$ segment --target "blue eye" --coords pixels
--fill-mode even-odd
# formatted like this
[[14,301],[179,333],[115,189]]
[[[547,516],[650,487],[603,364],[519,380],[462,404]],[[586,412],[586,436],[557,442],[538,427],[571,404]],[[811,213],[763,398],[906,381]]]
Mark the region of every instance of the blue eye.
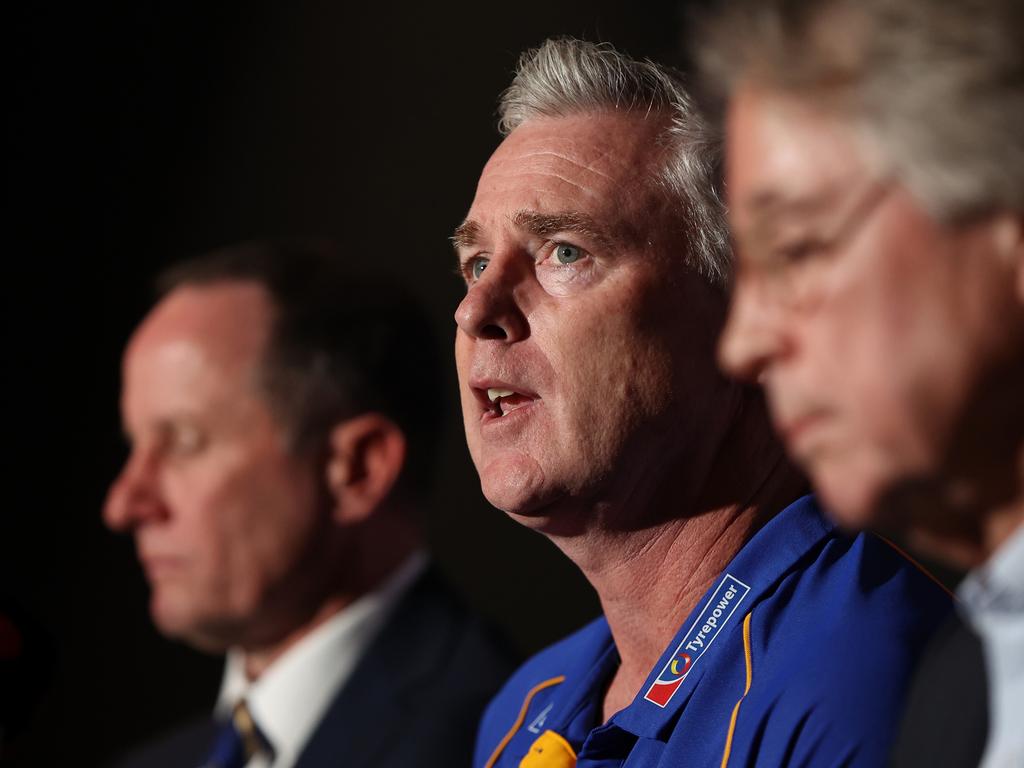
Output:
[[471,261],[469,268],[470,273],[473,280],[479,280],[482,274],[488,266],[489,259],[481,257],[477,257]]
[[583,255],[582,250],[575,246],[567,244],[557,244],[553,252],[553,256],[556,262],[563,265],[570,264],[579,260]]

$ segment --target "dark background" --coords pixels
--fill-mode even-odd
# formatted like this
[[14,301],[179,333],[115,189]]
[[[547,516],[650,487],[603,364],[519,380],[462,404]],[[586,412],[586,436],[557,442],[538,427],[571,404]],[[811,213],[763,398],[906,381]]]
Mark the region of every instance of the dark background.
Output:
[[[5,501],[0,524],[0,610],[14,615],[23,629],[31,671],[26,679],[0,678],[0,686],[26,685],[16,700],[13,765],[94,765],[214,700],[221,664],[159,638],[146,613],[147,592],[129,540],[106,532],[98,517],[105,490],[124,456],[117,407],[120,349],[149,304],[152,274],[172,259],[245,239],[326,237],[338,240],[348,258],[408,283],[429,308],[444,355],[450,358],[454,310],[462,290],[447,237],[468,208],[480,169],[497,142],[494,106],[520,51],[558,33],[611,41],[630,53],[678,63],[686,12],[677,0],[418,4],[281,3],[273,5],[162,0],[117,3],[37,4],[6,11],[6,101],[7,274],[3,282],[6,437]],[[561,636],[596,613],[596,600],[575,569],[542,538],[517,527],[483,501],[462,440],[453,370],[448,381],[450,419],[429,533],[442,565],[475,605],[505,625],[525,652]]]

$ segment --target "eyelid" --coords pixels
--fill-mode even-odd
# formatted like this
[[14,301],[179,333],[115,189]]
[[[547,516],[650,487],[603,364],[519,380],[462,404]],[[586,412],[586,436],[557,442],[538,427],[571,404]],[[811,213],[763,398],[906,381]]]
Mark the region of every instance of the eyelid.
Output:
[[161,428],[155,438],[153,448],[157,455],[185,455],[197,452],[203,448],[207,441],[207,436],[203,429],[193,424],[167,423]]
[[[571,240],[563,237],[546,239],[539,252],[540,256],[537,260],[536,264],[540,264],[551,258],[557,247],[565,245],[578,249],[581,253],[581,257],[575,264],[587,257],[592,257],[591,252],[585,247]],[[559,266],[567,267],[571,265],[560,265]]]
[[489,253],[482,251],[472,253],[464,258],[461,255],[455,270],[456,275],[462,278],[467,285],[471,285],[477,279],[473,277],[472,272],[473,267],[478,261],[483,259],[489,261],[491,257]]

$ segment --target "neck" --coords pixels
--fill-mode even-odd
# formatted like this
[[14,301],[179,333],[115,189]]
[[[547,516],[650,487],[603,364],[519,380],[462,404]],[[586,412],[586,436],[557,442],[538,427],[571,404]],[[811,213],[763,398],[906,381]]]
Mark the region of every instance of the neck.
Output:
[[600,549],[606,554],[584,571],[596,590],[620,657],[620,666],[606,694],[605,718],[627,705],[686,617],[761,523],[757,506],[736,506],[708,512],[697,517],[674,520],[652,530],[629,533],[604,542]]
[[338,594],[323,602],[319,608],[309,620],[289,632],[272,643],[252,646],[243,648],[244,656],[244,668],[247,679],[252,682],[260,678],[268,668],[289,650],[356,600],[358,596]]
[[956,527],[921,526],[910,529],[908,537],[909,545],[964,570],[976,568],[988,561],[1009,538],[1024,525],[1024,494],[1014,500],[981,512],[976,518]]
[[604,714],[606,719],[630,702],[687,615],[757,529],[802,493],[806,483],[783,458],[781,448],[772,436],[758,403],[736,425],[731,436],[724,443],[702,487],[695,493],[678,489],[677,473],[667,472],[660,490],[647,496],[656,510],[631,508],[626,510],[595,509],[591,519],[623,519],[625,513],[660,522],[645,528],[629,530],[594,527],[579,535],[550,538],[578,565],[597,592],[622,662],[605,695]]
[[908,529],[908,543],[964,569],[974,568],[986,562],[1024,522],[1024,410],[1020,394],[1024,386],[1024,316],[1017,320],[1018,334],[1008,344],[1008,356],[994,361],[976,383],[958,419],[938,468],[905,484],[908,491],[899,487],[882,498],[886,515]]
[[344,531],[340,539],[342,544],[334,555],[327,559],[331,572],[323,581],[328,585],[313,609],[306,612],[301,620],[291,622],[292,629],[276,633],[270,639],[254,639],[243,644],[246,677],[254,682],[275,662],[289,650],[321,626],[364,595],[378,588],[399,569],[414,552],[422,547],[422,541],[418,531],[405,515],[381,515],[357,533],[353,530]]
[[976,462],[981,467],[969,466],[967,470],[942,472],[895,487],[881,499],[883,514],[897,520],[896,527],[906,529],[908,545],[965,571],[983,565],[1024,523],[1024,442],[1016,448],[1015,461],[988,454]]

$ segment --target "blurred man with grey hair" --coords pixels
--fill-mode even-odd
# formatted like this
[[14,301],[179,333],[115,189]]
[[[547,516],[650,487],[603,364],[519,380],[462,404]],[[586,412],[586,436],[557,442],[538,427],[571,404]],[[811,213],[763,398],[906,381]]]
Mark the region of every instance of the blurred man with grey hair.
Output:
[[877,765],[884,759],[913,658],[951,603],[944,592],[885,543],[872,536],[845,537],[823,518],[773,437],[759,392],[726,380],[715,368],[715,346],[725,311],[730,256],[716,181],[716,139],[695,111],[676,71],[577,40],[553,40],[524,55],[500,106],[503,140],[482,173],[470,211],[453,236],[467,292],[457,311],[456,353],[467,439],[486,497],[518,522],[544,534],[580,567],[600,597],[604,616],[524,664],[490,705],[480,728],[476,766],[566,766]]
[[[1024,766],[1024,326],[1024,6],[1017,0],[821,0],[733,2],[702,34],[704,65],[727,109],[727,176],[738,267],[733,305],[720,354],[729,371],[764,384],[777,428],[836,518],[850,527],[885,526],[903,531],[911,543],[972,572],[960,588],[963,612],[982,640],[988,677],[991,726],[983,764]],[[981,689],[976,675],[965,690],[954,686],[972,646],[966,629],[953,626],[933,650],[908,716],[908,729],[929,732],[932,752],[909,750],[921,764],[950,764],[953,741],[962,764],[975,764],[985,734],[973,744],[957,738],[978,722],[971,700]]]

